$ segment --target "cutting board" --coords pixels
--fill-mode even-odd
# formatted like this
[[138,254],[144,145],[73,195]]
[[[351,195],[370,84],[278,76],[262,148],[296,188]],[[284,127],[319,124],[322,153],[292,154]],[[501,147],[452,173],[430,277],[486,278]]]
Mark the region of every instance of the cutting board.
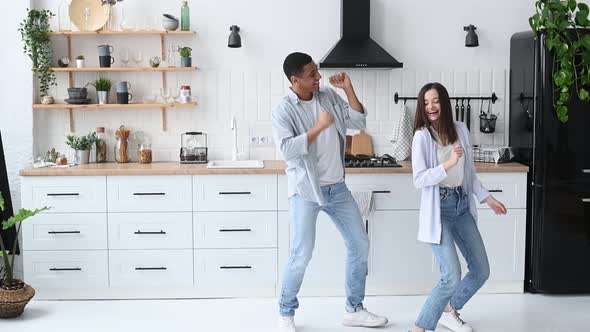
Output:
[[352,137],[351,152],[352,155],[358,155],[360,154],[372,156],[373,154],[373,150],[371,136],[367,134],[363,131],[360,132]]

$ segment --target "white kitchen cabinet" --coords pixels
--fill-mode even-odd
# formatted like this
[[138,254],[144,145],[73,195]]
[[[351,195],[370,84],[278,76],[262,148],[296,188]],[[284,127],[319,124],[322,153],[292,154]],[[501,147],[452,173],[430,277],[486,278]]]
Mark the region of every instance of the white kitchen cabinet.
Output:
[[107,218],[106,213],[81,213],[69,214],[55,213],[51,214],[39,214],[31,218],[22,224],[23,244],[23,248],[27,250],[107,250]]
[[[509,209],[526,209],[527,185],[526,187],[527,173],[482,173],[477,175],[483,184],[496,199],[500,201]],[[490,209],[487,204],[481,204],[477,207],[480,209]]]
[[396,211],[374,211],[368,220],[369,232],[371,248],[370,253],[370,265],[367,292],[371,294],[385,295],[400,294],[424,294],[435,286],[439,271],[434,271],[432,253],[430,245],[417,240],[418,226],[418,210],[398,210]]
[[161,288],[174,287],[191,287],[193,284],[193,271],[192,267],[193,253],[191,249],[186,250],[109,250],[109,271],[110,287],[117,287],[133,288],[148,287],[157,287]]
[[22,205],[30,209],[45,207],[50,207],[50,209],[43,213],[49,213],[106,212],[106,177],[102,176],[65,176],[51,177],[35,176],[35,177],[22,177]]
[[107,178],[108,198],[108,212],[190,212],[192,209],[192,193],[191,176],[176,175],[172,176],[111,176]]
[[170,213],[109,213],[108,217],[109,249],[193,249],[192,226],[192,212],[172,212]]
[[214,175],[193,176],[194,200],[195,211],[277,211],[277,175],[228,175],[224,176]]
[[346,183],[350,191],[368,191],[373,193],[375,210],[402,210],[419,209],[421,193],[414,186],[411,174],[350,174],[346,176]]
[[198,212],[194,214],[194,230],[195,248],[209,249],[214,248],[277,248],[277,212],[273,211],[266,211],[262,212],[254,211],[248,212]]

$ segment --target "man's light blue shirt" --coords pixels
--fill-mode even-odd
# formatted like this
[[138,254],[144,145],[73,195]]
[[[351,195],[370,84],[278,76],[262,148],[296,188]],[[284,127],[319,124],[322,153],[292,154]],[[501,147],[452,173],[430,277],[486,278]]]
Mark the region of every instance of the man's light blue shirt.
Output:
[[[317,146],[314,142],[309,146],[307,132],[315,126],[313,114],[305,111],[297,94],[290,89],[288,94],[279,101],[272,113],[272,128],[274,141],[287,165],[286,172],[288,179],[288,196],[299,195],[306,200],[316,202],[320,205],[325,205],[325,200],[320,189],[318,176],[316,168],[317,164]],[[339,135],[339,147],[333,148],[340,148],[342,159],[342,166],[344,169],[344,155],[347,129],[366,129],[366,110],[363,105],[362,113],[352,109],[349,104],[345,101],[332,89],[328,87],[322,87],[315,95],[324,111],[328,112],[334,117],[335,125]]]

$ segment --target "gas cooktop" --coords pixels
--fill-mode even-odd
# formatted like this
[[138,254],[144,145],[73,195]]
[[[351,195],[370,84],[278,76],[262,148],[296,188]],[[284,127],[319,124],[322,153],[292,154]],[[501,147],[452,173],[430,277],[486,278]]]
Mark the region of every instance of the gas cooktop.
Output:
[[350,168],[373,168],[396,167],[403,167],[396,162],[395,158],[394,158],[387,154],[380,156],[358,155],[345,155],[345,167]]

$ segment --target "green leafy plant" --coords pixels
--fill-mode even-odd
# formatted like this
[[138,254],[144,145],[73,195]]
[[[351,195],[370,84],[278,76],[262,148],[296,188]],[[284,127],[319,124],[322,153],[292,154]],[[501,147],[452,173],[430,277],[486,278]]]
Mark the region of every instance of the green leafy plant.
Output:
[[108,91],[110,90],[112,86],[112,82],[110,79],[102,77],[100,77],[91,84],[96,88],[97,91]]
[[40,96],[46,96],[51,86],[56,85],[55,80],[55,73],[51,70],[52,50],[49,34],[51,31],[49,23],[50,18],[55,16],[50,10],[31,10],[27,9],[27,16],[20,25],[18,30],[21,34],[21,38],[24,43],[23,49],[25,54],[29,56],[33,63],[32,69],[39,79]]
[[[16,226],[16,235],[12,250],[9,253],[6,249],[2,239],[0,236],[0,254],[3,260],[4,266],[0,271],[0,288],[6,288],[10,289],[15,287],[14,282],[14,271],[16,251],[18,244],[18,240],[22,222],[31,217],[41,212],[48,210],[48,206],[43,208],[32,210],[22,209],[21,208],[17,214],[5,221],[2,221],[2,229],[6,230]],[[4,211],[4,201],[2,197],[2,193],[0,191],[0,210]]]
[[83,60],[86,58],[82,55],[79,55],[75,58],[78,60]]
[[562,1],[556,0],[540,0],[535,3],[536,13],[529,18],[529,23],[534,32],[539,36],[542,32],[546,32],[546,46],[553,57],[553,68],[552,79],[555,87],[553,104],[558,118],[561,122],[567,122],[569,109],[566,104],[570,100],[572,95],[576,95],[581,101],[590,101],[590,34],[580,34],[579,29],[590,29],[590,22],[588,18],[590,11],[588,5],[584,3],[579,3],[575,0]]
[[90,150],[92,146],[96,141],[97,139],[96,132],[92,132],[87,135],[78,137],[73,135],[68,135],[66,138],[66,144],[75,150]]
[[192,48],[188,47],[178,47],[178,51],[179,51],[181,57],[191,57]]

